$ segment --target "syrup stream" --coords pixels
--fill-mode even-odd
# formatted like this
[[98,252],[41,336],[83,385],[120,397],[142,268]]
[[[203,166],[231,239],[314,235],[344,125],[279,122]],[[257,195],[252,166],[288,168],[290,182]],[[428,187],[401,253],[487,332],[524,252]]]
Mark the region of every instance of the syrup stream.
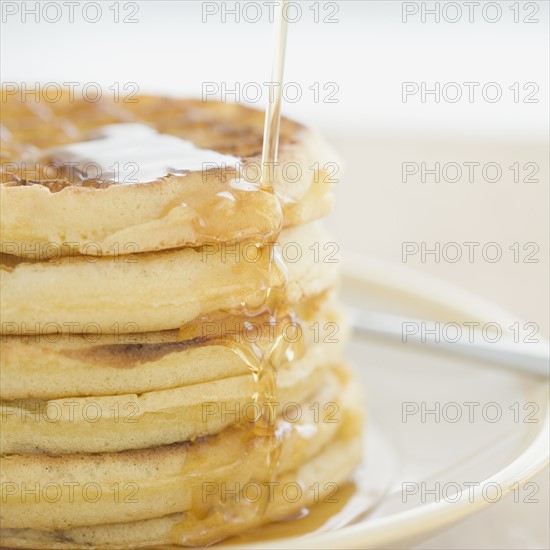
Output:
[[265,174],[270,173],[269,168],[277,161],[280,125],[282,88],[286,48],[288,23],[284,16],[284,14],[288,7],[288,0],[282,0],[279,4],[279,9],[275,23],[274,35],[275,39],[275,44],[271,78],[271,84],[276,83],[273,96],[270,95],[265,120],[262,159],[261,165],[263,169],[262,188],[270,191],[272,187],[272,182],[266,181]]

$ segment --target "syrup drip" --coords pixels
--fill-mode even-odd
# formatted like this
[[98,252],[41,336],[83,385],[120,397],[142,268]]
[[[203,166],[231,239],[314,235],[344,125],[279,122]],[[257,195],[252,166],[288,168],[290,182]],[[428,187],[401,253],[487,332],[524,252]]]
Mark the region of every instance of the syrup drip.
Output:
[[[266,348],[255,348],[251,346],[233,345],[232,349],[245,361],[255,382],[255,391],[252,397],[253,401],[260,406],[260,411],[265,411],[254,425],[252,434],[264,443],[260,446],[266,448],[264,460],[265,469],[262,481],[274,482],[277,476],[282,440],[282,435],[277,429],[275,406],[277,399],[277,374],[279,368],[303,350],[293,350],[294,345],[288,342],[280,335]],[[277,160],[281,111],[281,94],[286,46],[287,22],[283,15],[287,3],[286,0],[280,3],[275,29],[275,48],[271,81],[279,83],[274,101],[269,103],[266,111],[262,160],[262,189],[273,192],[273,182],[266,181],[265,175]],[[295,320],[294,311],[285,304],[286,270],[283,262],[274,246],[264,242],[257,245],[268,245],[272,261],[268,262],[268,270],[279,269],[285,274],[285,283],[282,288],[272,288],[267,281],[273,280],[267,272],[263,303],[251,305],[245,302],[241,304],[241,313],[251,317],[267,313],[274,324],[278,317],[285,316]],[[239,522],[246,518],[264,516],[270,501],[270,494],[266,492],[258,503],[254,503],[251,507],[235,506],[228,507],[226,503],[221,503],[222,514],[225,518],[230,517],[233,522]],[[176,527],[173,531],[174,543],[187,545],[191,542],[184,531]]]
[[[262,485],[273,483],[277,476],[281,447],[284,435],[278,427],[277,408],[277,375],[279,370],[305,354],[305,347],[302,338],[292,342],[285,339],[280,327],[286,322],[300,323],[292,307],[284,305],[287,273],[279,251],[272,243],[261,243],[269,250],[270,258],[262,283],[263,298],[260,303],[244,301],[238,310],[222,313],[220,317],[230,316],[230,330],[219,336],[218,343],[227,346],[247,365],[254,382],[255,390],[250,399],[261,413],[253,423],[247,422],[240,425],[241,429],[247,431],[241,443],[244,457],[242,466],[245,470],[256,464],[258,479],[248,480]],[[269,506],[271,495],[269,491],[263,491],[259,500],[250,503],[242,494],[231,499],[213,499],[208,503],[194,502],[192,520],[187,513],[183,523],[175,526],[172,531],[172,542],[177,545],[190,546],[196,545],[198,541],[211,543],[216,542],[209,539],[208,526],[209,521],[214,522],[220,517],[234,526],[263,516]],[[246,321],[256,321],[256,325],[269,326],[269,338],[254,342],[241,335],[253,324]],[[180,329],[180,338],[191,340],[200,324],[196,322]],[[280,270],[284,275],[285,283],[279,287],[271,287],[271,270]],[[204,322],[212,322],[212,315],[204,318]],[[198,501],[201,497],[198,490],[194,499]],[[197,520],[203,520],[204,526],[200,525]],[[227,537],[233,529],[228,529]]]

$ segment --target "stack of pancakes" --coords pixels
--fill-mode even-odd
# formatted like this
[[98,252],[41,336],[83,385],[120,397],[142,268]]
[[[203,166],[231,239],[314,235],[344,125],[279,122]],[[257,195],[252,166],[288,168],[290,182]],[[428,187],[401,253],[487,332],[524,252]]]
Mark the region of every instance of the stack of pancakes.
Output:
[[[4,91],[1,124],[1,386],[1,545],[20,548],[128,548],[172,544],[191,546],[209,544],[263,523],[295,517],[314,502],[333,502],[361,456],[362,399],[353,376],[343,359],[346,331],[335,291],[339,281],[336,248],[318,222],[331,208],[331,153],[317,136],[295,122],[282,120],[278,166],[260,170],[264,114],[238,105],[139,96],[134,103],[76,100],[66,95],[54,102],[29,100]],[[210,159],[200,167],[188,160],[158,169],[156,159],[171,147],[189,149],[189,158]],[[123,181],[133,169],[134,181]],[[95,167],[93,178],[84,165]]]

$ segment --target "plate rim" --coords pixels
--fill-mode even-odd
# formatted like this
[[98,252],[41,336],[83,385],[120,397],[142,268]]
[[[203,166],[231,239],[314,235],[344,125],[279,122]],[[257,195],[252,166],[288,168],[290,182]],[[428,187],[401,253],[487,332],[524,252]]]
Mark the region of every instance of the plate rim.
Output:
[[[524,483],[541,471],[550,462],[550,445],[546,435],[550,429],[550,395],[546,396],[544,417],[539,424],[535,437],[517,457],[504,467],[481,481],[473,491],[474,497],[470,502],[470,492],[462,491],[459,500],[451,502],[445,500],[430,503],[388,516],[346,526],[336,530],[277,539],[255,543],[261,550],[288,548],[298,550],[327,548],[336,550],[379,548],[428,533],[433,533],[452,525],[490,506],[491,502],[481,496],[482,487],[492,483],[498,484],[502,491],[502,497],[509,494],[514,483]],[[469,314],[469,318],[482,320],[495,318],[495,314],[507,319],[518,319],[507,311],[476,294],[437,278],[409,268],[358,254],[348,254],[343,270],[343,285],[349,284],[371,290],[382,287],[418,303],[426,302],[441,307],[442,311],[450,311]],[[251,548],[247,543],[241,546],[231,545],[226,548]],[[400,530],[394,529],[397,521]]]

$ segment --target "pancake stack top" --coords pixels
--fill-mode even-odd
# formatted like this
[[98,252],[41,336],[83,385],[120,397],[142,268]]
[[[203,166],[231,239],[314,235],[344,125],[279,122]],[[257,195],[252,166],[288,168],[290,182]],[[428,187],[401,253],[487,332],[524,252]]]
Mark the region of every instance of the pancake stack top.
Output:
[[317,221],[330,211],[335,157],[318,136],[296,123],[283,119],[278,165],[260,170],[263,114],[238,105],[142,96],[132,103],[74,101],[68,95],[55,102],[28,102],[3,92],[0,208],[2,341],[1,346],[1,545],[17,548],[135,548],[161,544],[206,545],[256,526],[291,516],[345,483],[360,457],[361,396],[341,355],[346,332],[335,291],[338,283],[337,248]]

